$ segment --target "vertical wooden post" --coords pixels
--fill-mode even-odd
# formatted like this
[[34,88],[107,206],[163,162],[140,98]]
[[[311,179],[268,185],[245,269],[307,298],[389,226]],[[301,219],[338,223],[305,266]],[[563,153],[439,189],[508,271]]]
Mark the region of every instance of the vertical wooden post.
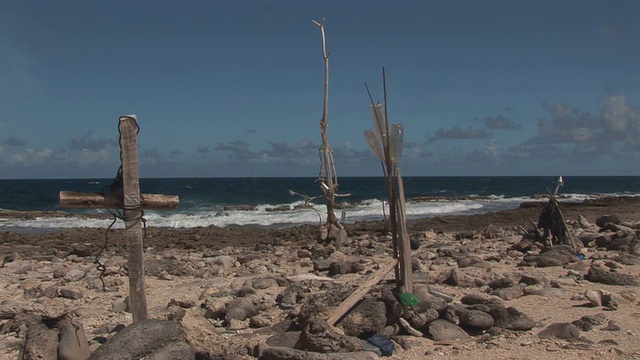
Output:
[[126,115],[119,118],[120,140],[123,182],[123,195],[125,226],[125,237],[127,241],[128,256],[130,299],[131,308],[134,322],[147,319],[147,308],[144,277],[143,241],[142,224],[142,211],[139,185],[137,139],[138,128],[135,115]]
[[408,231],[406,224],[406,208],[403,184],[400,169],[396,167],[396,172],[398,184],[398,206],[396,210],[398,215],[399,234],[398,238],[399,262],[401,283],[405,292],[413,293],[413,282],[411,254],[410,241]]

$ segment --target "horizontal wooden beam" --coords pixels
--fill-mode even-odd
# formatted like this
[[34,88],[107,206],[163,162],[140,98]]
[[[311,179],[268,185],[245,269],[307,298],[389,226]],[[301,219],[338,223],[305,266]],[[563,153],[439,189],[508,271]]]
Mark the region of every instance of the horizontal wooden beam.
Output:
[[[59,191],[59,206],[66,208],[123,208],[122,198],[117,197],[115,193],[110,193],[106,195],[98,193],[86,193],[70,191]],[[164,210],[175,209],[179,203],[179,197],[175,195],[151,194],[141,194],[141,204],[143,209],[154,210]]]

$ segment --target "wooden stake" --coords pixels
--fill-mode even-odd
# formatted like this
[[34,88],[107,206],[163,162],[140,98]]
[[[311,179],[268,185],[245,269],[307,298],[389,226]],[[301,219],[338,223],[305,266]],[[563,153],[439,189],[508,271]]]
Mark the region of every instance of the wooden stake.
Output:
[[413,284],[412,263],[410,241],[408,231],[406,224],[406,209],[404,191],[400,168],[396,167],[396,173],[398,185],[398,209],[396,210],[398,215],[398,226],[399,234],[398,239],[399,261],[401,284],[405,292],[413,293]]
[[382,267],[375,276],[374,276],[363,284],[340,304],[334,311],[327,321],[331,325],[335,325],[342,316],[347,312],[359,301],[392,269],[397,265],[397,259],[393,259]]
[[119,127],[121,135],[121,149],[123,184],[124,212],[127,246],[128,250],[128,263],[130,298],[133,320],[135,322],[147,319],[147,307],[145,290],[142,221],[142,211],[139,186],[137,140],[137,133],[138,129],[135,115],[120,116]]

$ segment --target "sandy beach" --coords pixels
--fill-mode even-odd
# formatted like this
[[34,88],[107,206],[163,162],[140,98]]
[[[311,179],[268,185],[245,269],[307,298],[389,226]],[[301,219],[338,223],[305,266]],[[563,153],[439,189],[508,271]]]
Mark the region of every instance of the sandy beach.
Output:
[[[455,340],[438,340],[427,324],[417,324],[415,319],[409,319],[411,328],[404,328],[389,314],[379,329],[361,331],[387,334],[395,345],[391,359],[420,359],[433,356],[464,359],[631,359],[640,358],[640,257],[633,253],[640,227],[640,197],[616,197],[560,205],[574,237],[583,241],[584,260],[572,254],[557,263],[541,261],[546,249],[525,242],[542,209],[543,202],[523,204],[519,209],[481,215],[436,217],[409,221],[408,228],[419,247],[412,252],[416,296],[427,307],[414,309],[422,315],[435,312],[435,317],[460,327],[467,335]],[[349,237],[340,249],[317,243],[317,226],[308,225],[286,229],[264,230],[213,227],[181,229],[149,227],[145,241],[146,290],[150,318],[176,321],[199,358],[278,358],[274,349],[287,348],[288,341],[303,343],[295,336],[305,336],[304,314],[310,311],[323,318],[345,297],[332,304],[328,296],[347,289],[352,292],[392,258],[391,242],[382,222],[362,222],[345,225]],[[0,271],[0,330],[0,359],[17,359],[28,340],[29,327],[38,320],[57,336],[63,332],[59,319],[67,318],[82,326],[90,351],[94,353],[105,341],[108,345],[120,325],[128,326],[133,321],[125,300],[128,294],[127,255],[123,230],[106,230],[81,228],[47,232],[0,232],[0,256],[4,259]],[[464,322],[470,311],[486,310],[497,304],[517,311],[532,323],[529,328],[495,323],[482,328]],[[383,303],[385,290],[393,287],[393,270],[367,295],[362,303]],[[359,337],[343,335],[362,325],[348,314],[330,331],[352,340]],[[238,300],[257,300],[256,311],[239,317],[229,315]],[[57,216],[61,214],[5,212],[0,217]],[[375,352],[351,352],[351,357],[305,357],[301,358],[370,358]],[[95,262],[97,253],[104,268],[104,290]],[[325,308],[310,307],[325,295]],[[386,299],[386,313],[394,306]]]

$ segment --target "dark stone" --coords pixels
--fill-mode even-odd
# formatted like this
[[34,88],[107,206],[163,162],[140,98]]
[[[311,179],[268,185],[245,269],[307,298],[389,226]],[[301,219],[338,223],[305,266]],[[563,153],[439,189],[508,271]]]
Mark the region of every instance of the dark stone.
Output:
[[506,306],[495,304],[497,305],[491,305],[489,314],[491,315],[495,322],[496,327],[514,330],[531,330],[536,324],[534,320],[512,307],[507,308]]
[[371,351],[346,352],[344,353],[321,353],[295,349],[284,347],[268,347],[263,350],[260,356],[260,359],[267,360],[375,360],[379,359],[378,355]]
[[606,315],[602,314],[591,315],[587,315],[583,316],[579,319],[572,322],[577,328],[583,331],[588,331],[592,330],[594,326],[604,324],[607,320]]
[[419,237],[417,236],[411,236],[410,239],[410,246],[411,250],[417,250],[419,249],[421,245],[421,241]]
[[300,336],[299,345],[303,350],[313,351],[323,353],[344,352],[363,351],[363,346],[358,338],[340,334],[333,329],[324,319],[317,318],[309,322],[304,328]]
[[608,244],[607,249],[613,251],[625,251],[625,252],[629,251],[631,242],[635,239],[635,236],[631,235],[626,235],[624,236],[618,237],[614,239]]
[[457,264],[459,268],[465,268],[471,266],[478,263],[482,261],[482,259],[478,257],[474,256],[465,256],[463,257],[459,257],[456,261]]
[[305,290],[298,284],[291,284],[284,289],[281,293],[277,295],[276,300],[280,307],[284,309],[289,309],[294,308],[297,304],[302,298],[302,294]]
[[225,306],[227,310],[225,316],[225,322],[228,324],[231,320],[235,320],[242,321],[255,315],[259,314],[259,309],[261,302],[260,298],[256,295],[251,295],[241,298],[235,299],[226,304]]
[[461,303],[468,305],[484,304],[485,305],[497,304],[501,304],[501,300],[495,297],[490,297],[478,294],[465,294],[461,299]]
[[488,286],[492,289],[507,288],[515,285],[514,281],[511,278],[507,277],[503,277],[492,281],[488,283]]
[[41,322],[31,322],[28,326],[22,357],[23,360],[57,359],[58,337],[58,331],[50,329]]
[[354,291],[353,287],[345,284],[337,286],[324,293],[318,293],[313,295],[306,300],[300,310],[297,320],[298,325],[302,328],[306,326],[307,323],[317,317],[328,318],[334,308],[340,304],[345,299]]
[[538,337],[544,339],[550,339],[554,338],[561,339],[575,339],[579,337],[580,333],[579,329],[575,325],[571,323],[553,323],[547,327],[539,333],[538,332]]
[[599,266],[592,265],[589,269],[585,277],[588,281],[594,282],[601,283],[609,285],[630,286],[635,286],[640,285],[640,280],[635,276],[628,274],[621,273],[617,272],[610,272],[606,270]]
[[461,327],[466,328],[473,330],[485,330],[491,328],[495,323],[494,319],[488,314],[482,311],[478,310],[466,310],[460,314],[459,319]]
[[346,335],[358,337],[369,337],[375,334],[381,330],[386,326],[387,310],[385,302],[381,300],[372,298],[367,298],[362,301],[349,312],[339,323],[340,327],[342,327]]
[[489,314],[480,310],[471,309],[459,304],[454,304],[447,307],[444,312],[444,319],[465,329],[473,331],[490,329],[494,325],[495,321]]
[[595,222],[597,226],[602,227],[603,227],[608,223],[616,224],[620,224],[621,223],[621,219],[616,215],[605,215],[598,217]]
[[513,286],[511,287],[504,288],[493,290],[490,294],[498,297],[504,300],[511,300],[519,298],[524,295],[524,286]]
[[538,255],[528,255],[524,256],[523,261],[525,263],[532,263],[539,267],[562,266],[579,260],[571,247],[567,245],[558,245]]
[[313,267],[315,271],[328,271],[333,261],[330,259],[319,258],[314,260],[313,261]]
[[535,242],[532,240],[528,238],[523,238],[517,243],[513,244],[510,248],[510,250],[513,250],[518,251],[524,253],[528,252],[530,250],[535,247]]
[[[185,336],[179,324],[173,321],[157,320],[143,320],[134,323],[123,329],[115,335],[105,344],[96,349],[89,358],[89,360],[131,360],[144,358],[165,359],[195,359],[195,353],[191,347],[186,343]],[[167,354],[166,357],[160,357],[162,354]]]
[[496,279],[497,275],[492,272],[488,272],[487,270],[473,267],[459,269],[459,268],[451,270],[448,278],[443,282],[452,286],[465,287],[480,287],[484,286],[489,282]]
[[364,266],[356,261],[350,261],[348,262],[332,262],[329,268],[328,276],[332,276],[345,274],[352,273],[356,273],[364,270]]
[[71,289],[65,288],[61,288],[59,291],[60,297],[73,300],[81,299],[83,296],[83,294],[77,291]]
[[547,277],[543,275],[533,273],[535,274],[526,274],[522,275],[519,281],[519,283],[528,285],[529,286],[541,285],[543,287],[548,287],[550,284],[550,279]]

